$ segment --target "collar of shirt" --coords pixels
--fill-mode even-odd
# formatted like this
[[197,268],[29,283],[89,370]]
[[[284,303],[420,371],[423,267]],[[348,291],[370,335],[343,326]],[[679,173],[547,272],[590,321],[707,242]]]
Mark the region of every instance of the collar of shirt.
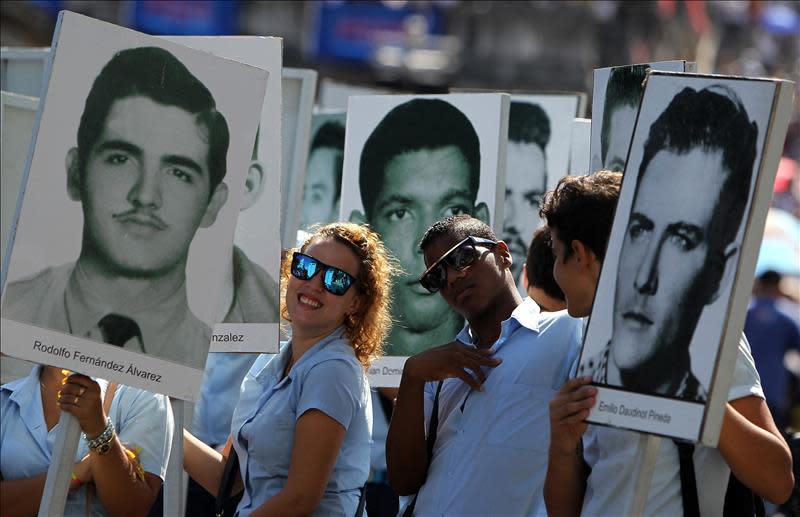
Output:
[[[27,376],[0,386],[0,390],[9,393],[9,400],[18,406],[21,420],[34,438],[41,449],[48,455],[52,452],[47,442],[48,432],[45,421],[40,386],[40,373],[43,366],[37,363]],[[101,389],[101,397],[104,397],[107,385],[107,381],[96,379]],[[57,423],[53,430],[57,428]]]
[[293,366],[285,377],[281,379],[282,374],[291,355],[291,339],[283,346],[276,357],[265,365],[254,377],[257,382],[265,387],[274,384],[276,389],[288,382],[292,382],[301,372],[328,358],[332,355],[340,355],[343,351],[349,355],[355,355],[352,347],[346,342],[345,327],[342,325],[323,338],[306,351]]
[[234,299],[224,321],[228,323],[268,322],[273,320],[278,311],[279,290],[277,284],[264,269],[250,261],[242,250],[234,246],[232,259]]
[[141,293],[116,305],[99,297],[92,286],[92,281],[78,263],[73,269],[64,296],[69,321],[70,331],[73,335],[85,336],[97,325],[101,318],[110,313],[118,314],[133,319],[139,327],[144,344],[162,342],[189,309],[185,288],[185,281],[174,288],[163,282],[154,282]]
[[[538,333],[539,329],[539,322],[540,310],[538,306],[531,298],[527,297],[522,303],[515,308],[510,317],[501,323],[501,331],[500,336],[496,342],[492,345],[491,349],[495,351],[499,349],[518,328],[524,327],[534,332]],[[470,325],[467,323],[460,333],[457,335],[456,339],[465,345],[474,347]]]

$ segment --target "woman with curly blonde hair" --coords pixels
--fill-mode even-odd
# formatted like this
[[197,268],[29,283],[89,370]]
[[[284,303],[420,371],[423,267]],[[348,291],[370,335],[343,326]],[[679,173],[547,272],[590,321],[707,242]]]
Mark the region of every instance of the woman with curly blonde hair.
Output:
[[[291,325],[292,337],[276,356],[259,356],[243,382],[240,399],[233,416],[231,443],[239,461],[240,489],[245,490],[237,509],[237,515],[338,515],[350,517],[356,514],[361,490],[367,479],[370,464],[371,404],[366,369],[381,354],[381,344],[390,328],[389,303],[393,268],[387,252],[376,234],[365,226],[348,223],[334,223],[319,228],[299,249],[290,251],[282,267],[281,315]],[[214,495],[218,491],[226,458],[184,431],[184,466],[191,476]]]

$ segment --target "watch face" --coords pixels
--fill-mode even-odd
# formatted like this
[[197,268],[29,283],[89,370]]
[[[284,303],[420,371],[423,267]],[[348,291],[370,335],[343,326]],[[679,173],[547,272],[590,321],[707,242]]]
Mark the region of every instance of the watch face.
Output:
[[96,450],[98,454],[103,455],[110,451],[112,441],[108,441],[108,442],[102,444],[102,445],[98,446]]

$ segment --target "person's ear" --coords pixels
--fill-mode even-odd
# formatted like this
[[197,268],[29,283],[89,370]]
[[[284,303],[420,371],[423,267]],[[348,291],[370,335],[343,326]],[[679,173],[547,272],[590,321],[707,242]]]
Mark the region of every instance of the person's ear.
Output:
[[353,298],[348,308],[347,312],[349,316],[357,315],[363,310],[364,302],[363,297],[361,293],[357,293]]
[[65,164],[67,175],[67,192],[70,199],[74,201],[81,201],[81,191],[80,187],[81,183],[81,176],[79,168],[79,162],[78,149],[74,147],[68,151],[65,160]]
[[528,277],[527,272],[527,264],[524,263],[522,269],[522,275],[523,287],[526,292],[528,291],[529,287]]
[[244,194],[240,206],[240,211],[245,210],[253,205],[260,197],[264,188],[264,174],[263,165],[257,160],[253,160],[250,164],[246,177]]
[[726,286],[730,285],[735,275],[738,261],[734,258],[738,254],[739,246],[734,243],[730,243],[722,253],[718,263],[716,265],[712,264],[710,273],[705,301],[707,306],[717,300],[719,296]]
[[228,190],[227,186],[224,182],[220,182],[217,186],[208,203],[199,227],[207,228],[214,224],[215,221],[219,212],[226,202],[228,197]]
[[491,227],[490,213],[487,205],[483,201],[475,206],[474,217],[482,221]]
[[495,254],[499,262],[504,269],[510,269],[513,263],[513,258],[507,244],[501,240],[497,242],[494,248]]
[[363,224],[367,221],[364,215],[361,211],[357,210],[353,210],[350,215],[349,218],[349,222],[355,223],[358,224]]
[[591,248],[579,240],[573,239],[570,244],[572,252],[572,256],[579,266],[584,268],[592,266],[594,263],[598,262],[596,255],[591,249]]

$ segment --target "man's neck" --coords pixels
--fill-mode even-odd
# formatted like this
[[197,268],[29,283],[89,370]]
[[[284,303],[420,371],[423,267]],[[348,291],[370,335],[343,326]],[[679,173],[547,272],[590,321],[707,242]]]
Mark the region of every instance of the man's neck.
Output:
[[393,326],[387,341],[388,345],[385,351],[387,355],[406,356],[414,355],[430,348],[450,342],[463,326],[463,318],[455,313],[451,313],[446,320],[436,327],[420,332],[411,330],[398,323]]
[[185,263],[181,263],[176,267],[162,275],[157,277],[147,277],[127,276],[117,271],[109,270],[102,261],[82,253],[77,262],[75,267],[81,269],[81,273],[85,276],[95,294],[102,299],[111,302],[115,305],[121,304],[125,301],[134,299],[139,295],[157,284],[159,292],[173,292],[185,283]]
[[522,302],[520,295],[512,281],[508,281],[505,290],[504,288],[491,302],[487,304],[487,309],[480,314],[473,317],[468,320],[475,344],[479,348],[489,348],[499,338],[501,331],[501,326],[502,322],[510,318],[513,312]]

